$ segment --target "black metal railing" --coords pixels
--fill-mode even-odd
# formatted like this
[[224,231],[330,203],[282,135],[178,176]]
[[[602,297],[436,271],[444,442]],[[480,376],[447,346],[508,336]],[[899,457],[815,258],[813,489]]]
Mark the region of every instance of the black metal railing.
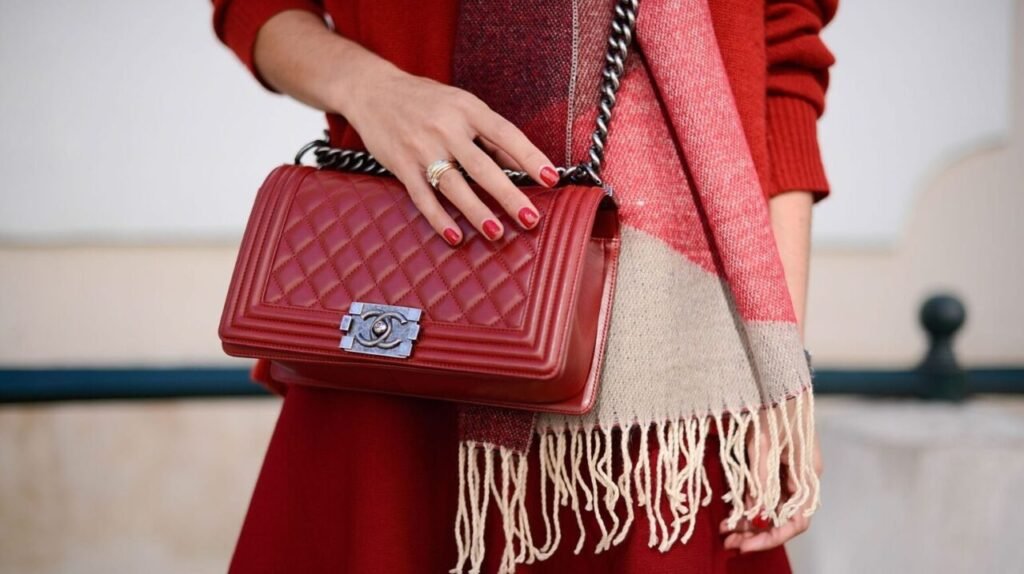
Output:
[[251,381],[248,368],[187,368],[65,368],[43,369],[0,369],[0,403],[127,399],[163,399],[167,398],[269,396],[269,391]]
[[[973,394],[1009,393],[1024,394],[1024,366],[963,369],[955,357],[953,342],[967,315],[963,303],[952,295],[936,295],[925,301],[920,312],[920,319],[929,339],[928,351],[916,367],[902,370],[857,370],[816,368],[814,387],[818,394],[847,394],[883,397],[909,397],[938,400],[961,401]],[[261,386],[250,381],[248,368],[186,368],[108,368],[0,369],[0,403],[16,403],[93,400],[136,399],[256,397],[271,395]]]

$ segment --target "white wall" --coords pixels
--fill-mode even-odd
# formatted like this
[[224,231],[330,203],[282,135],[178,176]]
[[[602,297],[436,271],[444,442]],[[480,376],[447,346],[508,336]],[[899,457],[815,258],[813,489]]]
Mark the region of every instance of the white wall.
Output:
[[815,210],[815,238],[820,246],[850,249],[893,247],[901,238],[924,191],[945,168],[977,151],[1007,144],[1011,123],[1012,33],[1014,29],[1013,0],[840,0],[838,14],[823,36],[836,58],[827,99],[827,110],[821,121],[821,142],[827,173],[833,185],[833,195]]
[[323,116],[288,99],[264,92],[213,34],[210,1],[167,2],[148,0],[129,2],[108,0],[35,2],[20,0],[0,3],[0,107],[4,118],[0,138],[0,172],[6,176],[0,199],[0,239],[32,241],[232,241],[239,237],[255,191],[270,168],[289,159],[301,144],[321,135]]
[[[274,164],[289,160],[299,145],[319,135],[323,123],[319,114],[262,91],[212,35],[209,2],[117,2],[110,0],[33,2],[22,0],[0,4],[0,105],[5,117],[0,136],[0,172],[6,175],[0,201],[0,239],[23,241],[232,241],[240,234],[252,197],[261,180]],[[815,234],[819,246],[864,247],[890,246],[898,239],[917,196],[943,166],[967,153],[1005,140],[1009,123],[1012,0],[959,1],[955,0],[845,0],[825,37],[838,58],[821,133],[823,149],[835,192],[817,212]]]

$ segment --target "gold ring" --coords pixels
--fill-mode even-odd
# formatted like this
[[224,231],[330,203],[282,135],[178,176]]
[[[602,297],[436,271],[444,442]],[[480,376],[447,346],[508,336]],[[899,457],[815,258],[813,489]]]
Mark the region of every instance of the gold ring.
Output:
[[441,159],[431,163],[426,169],[426,176],[431,186],[437,191],[441,176],[446,172],[453,169],[458,169],[457,165],[454,161],[447,159]]

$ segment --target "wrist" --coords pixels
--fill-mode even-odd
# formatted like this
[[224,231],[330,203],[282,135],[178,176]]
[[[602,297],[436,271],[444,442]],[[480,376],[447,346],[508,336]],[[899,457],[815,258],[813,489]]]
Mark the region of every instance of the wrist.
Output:
[[405,73],[391,62],[381,57],[351,41],[347,41],[344,52],[331,60],[336,63],[329,74],[325,87],[324,101],[329,105],[329,111],[343,116],[351,122],[356,124],[361,111],[373,104],[375,93],[383,83],[394,77]]
[[805,347],[804,350],[804,354],[808,369],[812,381],[812,383],[816,375],[814,366],[812,353]]

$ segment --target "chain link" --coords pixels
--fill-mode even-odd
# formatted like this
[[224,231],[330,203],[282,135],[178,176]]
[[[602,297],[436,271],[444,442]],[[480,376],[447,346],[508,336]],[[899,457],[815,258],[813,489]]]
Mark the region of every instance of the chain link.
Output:
[[[587,183],[601,187],[603,183],[600,177],[614,106],[629,49],[634,37],[639,0],[617,0],[615,7],[608,41],[595,129],[591,137],[591,145],[588,151],[588,159],[576,165],[556,167],[561,184],[572,184]],[[362,150],[334,148],[330,145],[328,131],[323,138],[304,145],[295,157],[297,166],[308,152],[313,152],[318,168],[365,173],[375,175],[390,175],[389,171],[374,158],[370,152]],[[517,185],[528,185],[534,182],[527,172],[508,169],[503,172]],[[459,171],[468,179],[472,179],[460,166]]]

